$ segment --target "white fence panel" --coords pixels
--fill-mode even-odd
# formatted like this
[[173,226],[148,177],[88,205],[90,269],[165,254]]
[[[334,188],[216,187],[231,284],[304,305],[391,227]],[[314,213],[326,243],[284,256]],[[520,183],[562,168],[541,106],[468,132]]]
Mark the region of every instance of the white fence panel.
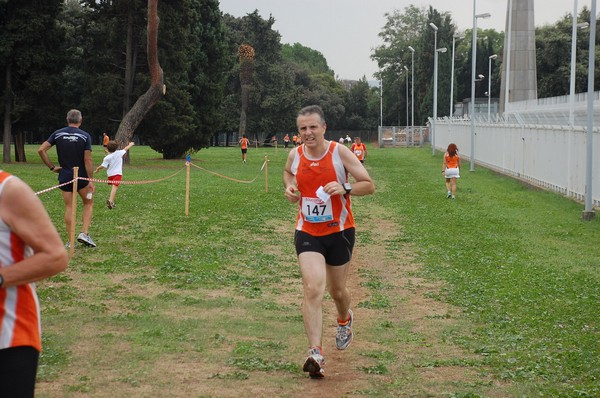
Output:
[[[587,132],[583,127],[570,128],[561,126],[515,125],[500,123],[487,123],[475,122],[475,143],[474,160],[476,164],[480,164],[505,174],[519,178],[538,186],[558,192],[578,200],[585,199],[585,191]],[[435,141],[437,150],[444,151],[449,143],[456,142],[463,161],[463,169],[467,168],[466,160],[470,162],[471,146],[471,125],[469,120],[443,118],[436,121]],[[600,133],[596,130],[593,135],[592,202],[595,207],[600,206]]]

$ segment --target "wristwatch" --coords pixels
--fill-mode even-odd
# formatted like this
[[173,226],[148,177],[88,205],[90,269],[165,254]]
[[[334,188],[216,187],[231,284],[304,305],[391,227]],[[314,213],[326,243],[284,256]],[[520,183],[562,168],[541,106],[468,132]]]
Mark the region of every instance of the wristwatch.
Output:
[[350,193],[352,189],[352,187],[350,183],[346,182],[342,184],[344,189],[345,189],[346,193],[346,195],[350,194]]
[[4,279],[2,275],[0,273],[0,288],[2,287],[4,283]]

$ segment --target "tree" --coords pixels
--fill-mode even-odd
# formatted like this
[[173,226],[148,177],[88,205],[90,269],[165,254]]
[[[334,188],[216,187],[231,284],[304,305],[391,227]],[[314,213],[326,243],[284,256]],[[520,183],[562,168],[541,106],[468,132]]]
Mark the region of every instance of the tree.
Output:
[[334,75],[334,72],[330,69],[324,56],[319,51],[306,47],[299,43],[294,43],[294,45],[284,44],[282,47],[282,58],[304,68],[312,74],[320,74],[322,73]]
[[[538,82],[538,98],[568,95],[570,91],[570,64],[572,25],[572,14],[568,14],[554,24],[544,26],[536,28],[536,58]],[[575,92],[587,92],[587,70],[589,51],[589,29],[580,29],[577,34],[575,75]],[[577,17],[579,21],[586,22],[590,20],[590,11],[585,6]],[[598,62],[600,58],[598,43],[596,53],[595,73],[600,75],[600,66]],[[600,80],[595,78],[594,91],[600,90]]]
[[255,52],[253,47],[247,44],[242,44],[238,50],[240,68],[239,77],[240,75],[241,95],[241,107],[239,127],[239,135],[246,135],[246,129],[247,115],[249,96],[252,85],[252,78],[254,70],[254,66]]
[[54,115],[55,110],[52,104],[61,103],[55,99],[60,97],[53,89],[57,82],[55,76],[60,73],[62,63],[59,49],[62,36],[62,31],[55,21],[63,2],[59,0],[41,2],[29,1],[10,1],[0,2],[0,69],[3,73],[4,88],[2,97],[3,121],[3,163],[11,163],[10,145],[14,127],[18,132],[15,136],[15,144],[16,160],[25,162],[24,141],[25,130],[36,129],[36,125],[48,125],[47,111]]
[[132,138],[135,130],[148,112],[154,105],[166,92],[166,87],[163,81],[163,72],[158,59],[158,27],[159,23],[158,10],[158,0],[148,0],[148,32],[147,36],[148,54],[148,64],[150,75],[150,86],[144,95],[140,96],[131,109],[125,116],[121,122],[115,138],[122,145],[128,143]]

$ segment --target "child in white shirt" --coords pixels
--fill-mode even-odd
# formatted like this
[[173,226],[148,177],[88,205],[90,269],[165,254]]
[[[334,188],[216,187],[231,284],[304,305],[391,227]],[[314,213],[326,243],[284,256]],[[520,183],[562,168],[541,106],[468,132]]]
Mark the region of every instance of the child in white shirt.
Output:
[[118,148],[119,144],[115,141],[112,140],[108,142],[107,147],[109,154],[104,157],[102,164],[95,169],[96,173],[103,168],[107,169],[107,174],[109,182],[108,184],[111,185],[111,191],[107,202],[107,206],[110,210],[116,207],[115,200],[116,193],[122,179],[122,173],[123,157],[126,153],[134,144],[134,142],[130,142],[127,146],[120,150]]

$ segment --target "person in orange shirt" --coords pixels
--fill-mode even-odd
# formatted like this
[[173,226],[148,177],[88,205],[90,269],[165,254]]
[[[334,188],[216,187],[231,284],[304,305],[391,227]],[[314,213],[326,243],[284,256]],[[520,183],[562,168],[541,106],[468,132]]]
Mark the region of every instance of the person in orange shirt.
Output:
[[286,133],[283,139],[284,143],[284,147],[286,150],[289,146],[290,141],[289,134]]
[[28,185],[18,178],[0,169],[0,368],[0,395],[4,397],[33,397],[39,356],[41,349],[41,322],[39,302],[36,292],[35,282],[59,273],[67,267],[68,255],[58,233],[42,203]]
[[107,155],[109,151],[108,152],[108,148],[109,136],[105,133],[103,133],[103,143],[104,151],[105,155]]
[[351,147],[351,151],[355,154],[361,163],[364,163],[367,154],[367,150],[366,145],[362,142],[360,137],[355,137],[355,140]]
[[298,136],[295,134],[294,133],[292,140],[293,140],[293,144],[295,148],[297,145],[298,140]]
[[444,155],[444,159],[443,163],[442,172],[444,174],[446,187],[447,191],[447,198],[455,199],[455,197],[457,186],[457,179],[460,178],[459,172],[460,166],[460,158],[458,154],[458,148],[455,143],[448,144],[447,150]]
[[[300,109],[296,122],[303,144],[290,151],[283,173],[284,195],[289,202],[298,204],[298,210],[295,234],[295,245],[303,282],[304,295],[302,306],[304,325],[308,340],[308,355],[303,366],[303,371],[308,373],[311,378],[324,378],[324,361],[322,345],[323,312],[322,307],[326,287],[335,303],[337,311],[336,349],[345,350],[352,341],[353,312],[350,308],[351,296],[346,284],[355,238],[355,226],[351,203],[351,195],[363,196],[374,193],[374,185],[367,171],[347,146],[325,139],[326,125],[324,114],[319,106],[313,105]],[[349,184],[348,173],[354,178],[355,182]]]
[[246,163],[247,151],[248,148],[250,143],[249,139],[245,136],[245,133],[239,141],[240,147],[241,145],[242,159],[243,163]]

